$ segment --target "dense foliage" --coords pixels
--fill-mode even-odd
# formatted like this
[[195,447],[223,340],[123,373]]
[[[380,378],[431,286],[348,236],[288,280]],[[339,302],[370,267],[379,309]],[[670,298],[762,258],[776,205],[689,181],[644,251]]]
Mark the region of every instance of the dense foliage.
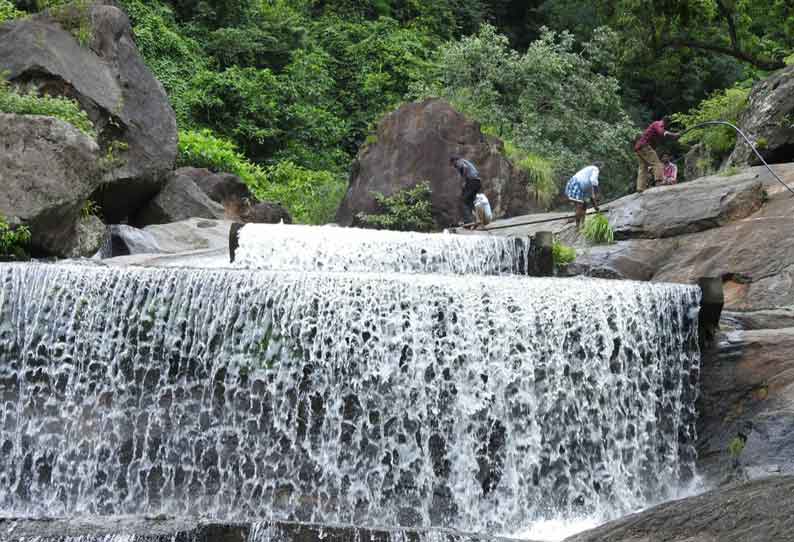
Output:
[[39,96],[33,93],[24,93],[12,88],[4,78],[0,75],[0,112],[27,115],[39,115],[55,117],[71,124],[90,137],[96,138],[95,129],[86,112],[81,109],[76,101],[61,97]]
[[420,183],[411,188],[401,190],[390,196],[375,192],[374,196],[382,212],[369,214],[359,213],[358,218],[362,225],[380,229],[387,229],[391,230],[428,232],[436,228],[432,217],[431,200],[431,190],[428,183]]
[[[504,141],[510,158],[527,174],[530,191],[541,204],[553,204],[565,179],[595,159],[603,160],[602,188],[608,198],[630,191],[636,163],[630,146],[642,127],[662,114],[681,113],[676,119],[685,128],[705,118],[735,118],[744,105],[748,84],[794,57],[794,6],[787,0],[761,2],[724,0],[432,0],[118,0],[130,15],[139,51],[169,94],[181,131],[180,163],[231,170],[246,180],[259,195],[279,196],[298,219],[319,222],[332,220],[354,157],[382,115],[407,100],[431,95],[444,97]],[[67,0],[0,0],[0,22],[42,8],[60,8]],[[691,134],[685,143],[702,142],[711,155],[720,157],[731,144],[733,135],[718,130]],[[83,43],[89,38],[81,19],[64,10],[60,14]]]

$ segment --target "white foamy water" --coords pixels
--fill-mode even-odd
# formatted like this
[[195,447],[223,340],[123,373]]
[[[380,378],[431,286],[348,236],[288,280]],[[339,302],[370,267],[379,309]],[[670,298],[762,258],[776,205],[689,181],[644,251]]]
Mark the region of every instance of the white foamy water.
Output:
[[537,521],[572,516],[613,517],[671,496],[680,483],[693,475],[698,362],[697,319],[698,289],[687,286],[579,279],[219,270],[113,268],[0,263],[0,514],[174,514],[245,520],[267,518],[382,526],[414,525],[451,527],[470,532],[510,532]]
[[528,240],[497,236],[475,235],[455,235],[444,233],[431,234],[322,226],[248,224],[241,229],[239,236],[239,247],[236,253],[235,266],[256,269],[309,271],[364,272],[513,274],[525,268],[529,246]]

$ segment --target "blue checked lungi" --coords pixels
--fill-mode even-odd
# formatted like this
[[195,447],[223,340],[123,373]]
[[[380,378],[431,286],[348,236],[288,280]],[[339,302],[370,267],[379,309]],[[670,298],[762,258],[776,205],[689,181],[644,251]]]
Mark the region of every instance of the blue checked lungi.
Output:
[[584,195],[580,185],[576,178],[572,177],[568,182],[565,189],[565,193],[569,200],[581,203],[585,202],[584,201]]

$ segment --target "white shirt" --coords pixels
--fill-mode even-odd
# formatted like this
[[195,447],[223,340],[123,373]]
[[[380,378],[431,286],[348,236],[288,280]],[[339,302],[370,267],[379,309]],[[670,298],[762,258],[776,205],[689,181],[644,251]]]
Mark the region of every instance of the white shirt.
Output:
[[592,193],[593,187],[598,187],[599,168],[593,165],[592,165],[584,168],[577,172],[574,176],[583,192],[588,195]]

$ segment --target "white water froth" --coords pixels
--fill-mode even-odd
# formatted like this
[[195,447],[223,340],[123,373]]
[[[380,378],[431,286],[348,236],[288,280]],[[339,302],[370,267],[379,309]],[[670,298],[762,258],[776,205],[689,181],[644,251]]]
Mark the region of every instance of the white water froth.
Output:
[[367,525],[450,526],[471,532],[511,531],[539,520],[588,516],[607,519],[669,497],[694,470],[695,398],[698,368],[696,304],[699,290],[688,286],[576,279],[537,279],[514,277],[296,273],[0,264],[0,515],[147,514],[199,515],[221,519],[278,519]]
[[257,269],[309,271],[366,272],[513,274],[522,265],[526,265],[528,241],[503,236],[431,234],[323,226],[249,224],[241,228],[234,266]]

